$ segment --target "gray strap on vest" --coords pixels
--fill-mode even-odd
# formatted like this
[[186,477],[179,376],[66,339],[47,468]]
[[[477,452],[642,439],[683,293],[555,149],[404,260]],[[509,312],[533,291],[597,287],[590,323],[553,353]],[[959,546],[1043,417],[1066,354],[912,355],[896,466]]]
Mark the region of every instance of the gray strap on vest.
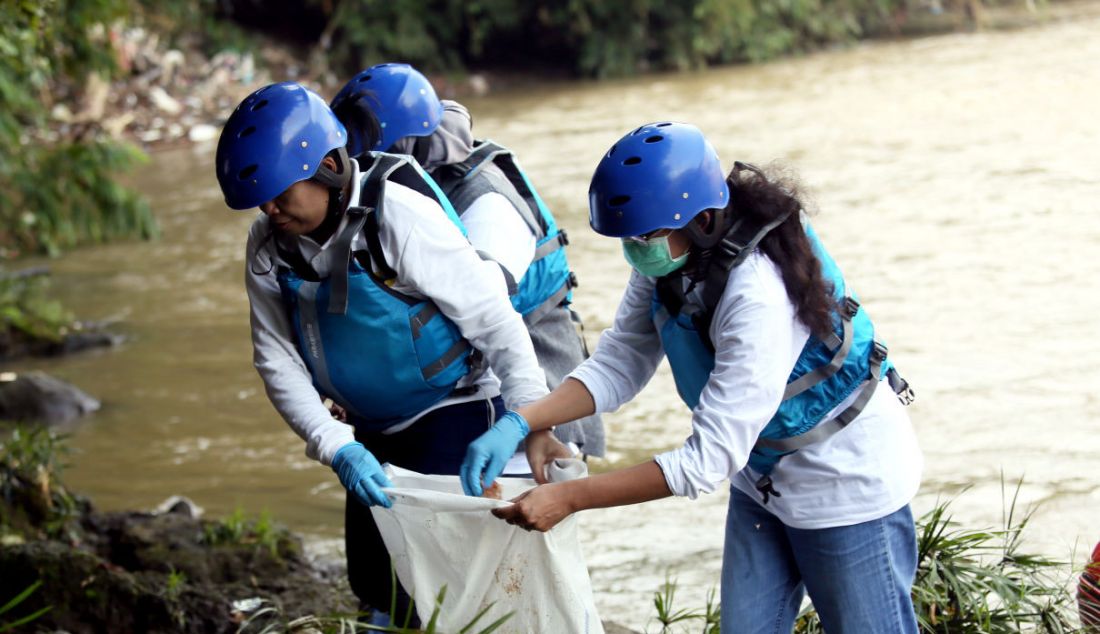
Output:
[[465,180],[471,178],[480,171],[483,166],[492,161],[500,154],[508,154],[511,152],[494,142],[488,140],[483,142],[475,148],[465,160],[456,165],[465,173],[463,177]]
[[814,443],[821,441],[842,430],[860,414],[875,391],[881,379],[881,367],[887,356],[887,348],[875,341],[870,360],[870,379],[860,390],[859,394],[853,403],[834,418],[824,421],[805,433],[789,438],[775,439],[759,438],[756,443],[757,447],[786,452],[792,452]]
[[450,347],[439,359],[423,368],[422,374],[426,381],[431,379],[446,369],[450,364],[461,356],[466,351],[470,349],[468,342],[464,339],[460,339]]
[[332,314],[346,314],[348,301],[349,267],[352,251],[352,246],[355,236],[361,232],[367,220],[367,216],[372,210],[356,207],[351,207],[347,210],[348,218],[347,224],[330,249],[322,253],[332,260],[330,264],[331,291],[328,306],[328,312]]
[[573,286],[571,275],[568,281],[564,284],[553,294],[539,306],[527,314],[523,318],[525,323],[529,328],[538,322],[551,311],[555,309],[565,300]]
[[568,236],[564,230],[559,230],[559,233],[554,238],[547,240],[535,250],[532,262],[537,261],[553,253],[569,244]]
[[419,339],[422,328],[434,317],[441,312],[434,303],[428,302],[420,311],[409,318],[413,340]]
[[337,402],[343,404],[348,402],[334,387],[329,374],[319,327],[316,303],[316,293],[321,283],[304,281],[298,289],[301,325],[305,347],[300,353],[309,359],[312,377],[325,395]]
[[[843,334],[843,338],[839,340],[839,346],[829,363],[805,374],[787,385],[782,400],[786,401],[811,388],[832,376],[842,367],[850,351],[853,340],[853,327],[852,320],[859,309],[858,301],[846,296],[844,311],[841,315]],[[835,333],[831,340],[836,340]]]

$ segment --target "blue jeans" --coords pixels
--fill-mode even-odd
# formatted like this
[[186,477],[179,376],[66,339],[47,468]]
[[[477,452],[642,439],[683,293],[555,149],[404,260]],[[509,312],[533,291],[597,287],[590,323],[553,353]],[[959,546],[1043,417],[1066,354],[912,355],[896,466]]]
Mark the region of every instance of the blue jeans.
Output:
[[828,634],[917,634],[917,625],[910,593],[916,570],[916,539],[914,522],[908,505],[882,518],[849,526],[820,529],[794,529],[782,523],[757,502],[732,487],[728,514],[723,561],[721,595],[721,631],[725,634],[790,634],[804,595],[807,591]]

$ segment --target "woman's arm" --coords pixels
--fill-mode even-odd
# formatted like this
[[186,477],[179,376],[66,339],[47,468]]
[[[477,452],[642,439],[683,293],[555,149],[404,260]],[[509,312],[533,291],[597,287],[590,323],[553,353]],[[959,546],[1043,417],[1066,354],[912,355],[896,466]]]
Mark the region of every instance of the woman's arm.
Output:
[[515,499],[512,506],[492,510],[494,515],[508,522],[529,530],[547,531],[569,515],[582,510],[636,504],[670,496],[671,492],[657,463],[651,461],[628,468],[585,478],[540,486],[530,490]]
[[566,378],[561,384],[545,397],[516,410],[527,420],[531,432],[550,429],[554,426],[572,421],[594,414],[596,409],[594,399],[585,385],[575,378]]
[[246,289],[249,301],[254,364],[264,383],[269,400],[285,421],[306,443],[306,455],[329,466],[337,451],[355,439],[351,427],[334,419],[314,387],[308,370],[298,351],[293,333],[271,263],[269,252],[257,253],[256,249],[267,229],[266,219],[261,218],[254,223],[248,238],[245,267]]

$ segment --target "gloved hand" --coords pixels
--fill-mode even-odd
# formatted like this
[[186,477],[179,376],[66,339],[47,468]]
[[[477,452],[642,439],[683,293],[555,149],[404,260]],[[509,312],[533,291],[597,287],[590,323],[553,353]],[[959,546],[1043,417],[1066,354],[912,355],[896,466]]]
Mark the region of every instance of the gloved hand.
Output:
[[507,462],[515,452],[519,444],[529,434],[529,427],[526,420],[519,414],[513,411],[508,411],[488,430],[470,443],[460,470],[460,478],[465,494],[479,497],[483,491],[482,485],[490,486],[503,470]]
[[345,445],[338,450],[332,461],[332,468],[337,474],[341,484],[363,504],[367,506],[379,505],[389,509],[393,502],[381,491],[382,487],[394,487],[383,471],[377,459],[360,442],[353,442]]

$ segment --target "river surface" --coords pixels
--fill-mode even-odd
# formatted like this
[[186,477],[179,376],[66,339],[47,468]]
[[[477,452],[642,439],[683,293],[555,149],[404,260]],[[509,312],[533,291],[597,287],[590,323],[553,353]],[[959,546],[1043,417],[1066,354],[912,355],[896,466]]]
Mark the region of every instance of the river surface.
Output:
[[[971,527],[996,527],[1002,522],[1002,486],[1023,477],[1022,503],[1039,503],[1029,535],[1031,546],[1056,557],[1080,556],[1099,538],[1100,456],[1100,342],[1095,321],[1100,291],[1100,19],[1086,17],[1023,31],[943,36],[896,43],[881,43],[762,65],[598,83],[559,83],[468,102],[479,133],[512,147],[572,238],[570,259],[582,282],[575,299],[592,344],[609,322],[629,273],[616,241],[599,237],[586,226],[588,180],[601,155],[620,135],[644,122],[670,119],[695,123],[712,139],[724,161],[782,162],[799,173],[820,212],[814,223],[891,346],[891,356],[920,395],[910,410],[926,459],[923,486],[913,505],[917,514],[969,487],[954,505],[956,519]],[[242,282],[244,240],[252,215],[225,209],[213,175],[212,145],[159,152],[134,180],[151,200],[164,232],[160,241],[87,248],[51,263],[58,295],[83,319],[110,320],[132,339],[120,348],[27,365],[46,369],[103,399],[103,411],[73,430],[68,483],[106,509],[151,507],[171,494],[187,494],[215,518],[241,507],[254,514],[266,509],[324,549],[341,547],[343,491],[331,472],[304,457],[304,445],[275,414],[251,365],[247,304]],[[667,574],[679,580],[678,606],[698,608],[719,577],[726,492],[695,500],[671,499],[630,509],[591,511],[582,515],[584,543],[602,616],[639,628],[652,624],[652,595]],[[596,469],[632,464],[683,442],[690,422],[664,365],[646,392],[607,418],[611,454]]]

